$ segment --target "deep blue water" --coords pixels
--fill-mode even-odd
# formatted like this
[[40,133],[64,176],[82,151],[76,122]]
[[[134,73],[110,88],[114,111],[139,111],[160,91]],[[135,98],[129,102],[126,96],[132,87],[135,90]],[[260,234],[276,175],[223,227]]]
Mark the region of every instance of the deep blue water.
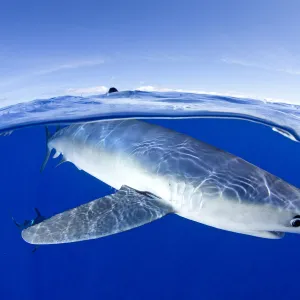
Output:
[[[1,245],[0,256],[1,276],[0,299],[140,299],[298,299],[298,294],[300,257],[298,253],[300,248],[300,235],[287,234],[282,240],[262,239],[219,230],[187,220],[175,215],[170,215],[152,223],[130,231],[96,240],[70,244],[44,246],[32,253],[32,246],[22,240],[19,231],[11,221],[11,214],[19,221],[34,217],[33,207],[38,207],[44,215],[48,216],[62,211],[111,193],[111,188],[68,163],[55,168],[56,161],[50,160],[44,172],[39,172],[45,153],[45,142],[44,129],[41,125],[14,131],[12,135],[0,137],[1,181]],[[300,164],[299,150],[300,144],[274,132],[267,127],[259,124],[238,120],[216,119],[187,119],[183,120],[148,120],[150,122],[162,125],[187,134],[237,155],[300,188],[299,170]]]

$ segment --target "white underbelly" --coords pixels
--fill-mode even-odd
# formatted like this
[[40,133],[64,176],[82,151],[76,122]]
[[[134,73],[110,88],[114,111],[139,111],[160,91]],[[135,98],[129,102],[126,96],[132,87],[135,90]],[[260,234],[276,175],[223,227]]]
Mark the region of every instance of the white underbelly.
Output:
[[73,149],[70,151],[64,151],[64,155],[66,159],[74,164],[80,169],[84,171],[112,187],[119,190],[123,184],[137,190],[150,192],[171,203],[177,213],[186,218],[209,225],[212,225],[216,221],[211,217],[211,212],[221,204],[216,199],[203,199],[200,192],[195,192],[195,188],[185,180],[181,180],[174,174],[163,175],[155,173],[140,161],[131,159],[128,155],[123,155],[120,153],[110,153],[99,149],[96,151],[86,148],[78,152]]
[[122,185],[126,185],[137,190],[150,192],[168,201],[171,201],[172,195],[170,187],[169,179],[160,176],[149,171],[138,162],[134,162],[125,158],[120,155],[113,155],[103,152],[99,155],[96,155],[87,159],[87,156],[79,155],[74,155],[68,159],[68,160],[76,165],[80,169],[81,169],[112,187],[116,189],[120,189]]

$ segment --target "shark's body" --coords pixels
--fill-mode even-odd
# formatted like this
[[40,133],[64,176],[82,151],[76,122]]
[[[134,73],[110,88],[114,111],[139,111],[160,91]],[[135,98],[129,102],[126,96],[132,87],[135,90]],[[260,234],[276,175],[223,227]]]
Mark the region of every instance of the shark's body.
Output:
[[[118,190],[124,185],[136,191],[143,191],[160,199],[162,203],[168,207],[168,212],[173,212],[186,218],[208,225],[227,230],[267,238],[281,238],[285,232],[299,232],[299,228],[291,226],[291,221],[300,214],[300,194],[299,190],[280,179],[253,165],[235,156],[183,134],[159,126],[136,120],[116,120],[78,125],[74,125],[61,129],[48,140],[48,150],[56,149],[56,156],[62,154],[64,160],[71,162],[81,169]],[[31,237],[33,232],[27,231]],[[76,238],[80,240],[88,238]]]

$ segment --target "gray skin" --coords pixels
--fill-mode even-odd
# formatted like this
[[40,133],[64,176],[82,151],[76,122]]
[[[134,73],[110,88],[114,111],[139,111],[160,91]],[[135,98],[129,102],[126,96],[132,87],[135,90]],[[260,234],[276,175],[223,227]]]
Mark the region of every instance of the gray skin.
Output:
[[210,226],[239,233],[266,238],[282,238],[285,232],[300,233],[300,227],[292,226],[299,223],[293,221],[300,213],[300,193],[298,189],[279,178],[251,164],[240,158],[181,133],[142,121],[132,120],[111,120],[79,125],[74,125],[61,129],[48,140],[48,150],[54,149],[58,152],[54,156],[63,155],[63,161],[68,161],[100,180],[117,189],[124,185],[139,191],[146,191],[158,197],[173,207],[172,211],[181,216]]
[[154,195],[144,192],[140,192],[126,186],[122,186],[118,192],[87,203],[75,208],[56,215],[36,225],[27,228],[22,231],[22,236],[25,241],[32,244],[55,244],[75,242],[103,237],[138,227],[156,220],[170,213],[174,213],[171,205],[163,201]]

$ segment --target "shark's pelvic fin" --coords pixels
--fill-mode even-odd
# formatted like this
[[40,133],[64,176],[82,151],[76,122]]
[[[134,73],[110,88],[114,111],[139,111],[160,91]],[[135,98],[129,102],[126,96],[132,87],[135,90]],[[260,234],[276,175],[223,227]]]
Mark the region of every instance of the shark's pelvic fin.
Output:
[[68,161],[66,160],[63,156],[61,160],[56,166],[56,168],[62,164]]
[[32,244],[54,244],[74,242],[98,238],[114,234],[132,229],[153,221],[162,217],[169,213],[173,213],[174,211],[171,205],[165,202],[161,199],[150,193],[137,191],[127,186],[122,186],[120,190],[114,194],[103,197],[75,208],[56,215],[34,226],[28,228],[22,231],[22,236],[25,241]]

